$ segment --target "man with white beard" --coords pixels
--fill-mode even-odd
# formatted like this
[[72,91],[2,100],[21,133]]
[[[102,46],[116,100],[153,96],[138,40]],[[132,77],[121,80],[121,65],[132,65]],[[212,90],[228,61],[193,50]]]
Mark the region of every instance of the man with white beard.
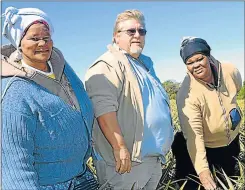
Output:
[[146,29],[144,16],[139,10],[127,10],[118,15],[115,23],[113,35],[113,44],[108,46],[108,51],[98,58],[88,70],[85,79],[85,83],[88,94],[92,101],[96,118],[94,123],[93,138],[95,153],[98,157],[95,163],[98,179],[102,189],[156,189],[158,183],[162,175],[161,164],[165,162],[165,156],[171,146],[173,139],[173,129],[168,96],[157,77],[153,68],[153,64],[151,58],[141,54],[145,44]]

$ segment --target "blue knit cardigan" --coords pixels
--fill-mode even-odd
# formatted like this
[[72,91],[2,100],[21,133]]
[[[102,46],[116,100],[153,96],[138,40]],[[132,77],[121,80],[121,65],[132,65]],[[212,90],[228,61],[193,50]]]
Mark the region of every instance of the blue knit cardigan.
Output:
[[92,105],[85,91],[82,83],[67,63],[64,71],[74,91],[79,103],[81,111],[76,110],[66,103],[59,97],[51,93],[45,88],[30,80],[17,77],[2,78],[2,92],[7,89],[2,98],[2,189],[38,189],[44,185],[52,185],[70,180],[75,176],[83,172],[86,167],[85,165],[88,158],[91,154],[91,134],[93,119],[93,114]]

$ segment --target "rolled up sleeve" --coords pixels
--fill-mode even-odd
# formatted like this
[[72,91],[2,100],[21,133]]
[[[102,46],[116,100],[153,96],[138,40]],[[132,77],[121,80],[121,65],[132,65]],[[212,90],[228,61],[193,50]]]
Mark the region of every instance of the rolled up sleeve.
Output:
[[102,61],[100,61],[88,69],[88,70],[85,76],[85,84],[87,92],[89,96],[92,101],[95,114],[96,118],[100,116],[110,112],[114,112],[118,110],[118,97],[120,96],[121,90],[121,82],[114,68]]

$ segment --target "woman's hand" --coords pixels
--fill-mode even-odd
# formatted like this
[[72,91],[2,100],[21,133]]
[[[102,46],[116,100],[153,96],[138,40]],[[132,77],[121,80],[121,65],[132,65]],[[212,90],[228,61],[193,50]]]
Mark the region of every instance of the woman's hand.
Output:
[[201,182],[205,189],[206,190],[215,190],[217,187],[215,183],[211,173],[210,170],[206,170],[202,171],[199,175],[199,178]]
[[131,169],[131,163],[130,154],[127,148],[125,146],[124,148],[114,149],[113,150],[114,155],[116,163],[116,172],[120,173],[121,174],[126,173],[124,172],[128,172],[129,173]]

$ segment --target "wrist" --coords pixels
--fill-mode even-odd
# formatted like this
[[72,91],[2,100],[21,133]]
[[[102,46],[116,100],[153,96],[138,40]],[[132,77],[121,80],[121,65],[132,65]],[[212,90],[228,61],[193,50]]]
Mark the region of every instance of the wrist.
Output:
[[206,171],[210,171],[209,167],[205,167],[207,168],[203,168],[201,171],[197,172],[198,176],[203,173],[208,172]]
[[211,174],[211,173],[210,169],[205,169],[207,170],[203,170],[199,175],[199,177],[207,174]]
[[115,150],[127,149],[126,145],[124,144],[115,144],[117,145],[112,145],[112,148]]

